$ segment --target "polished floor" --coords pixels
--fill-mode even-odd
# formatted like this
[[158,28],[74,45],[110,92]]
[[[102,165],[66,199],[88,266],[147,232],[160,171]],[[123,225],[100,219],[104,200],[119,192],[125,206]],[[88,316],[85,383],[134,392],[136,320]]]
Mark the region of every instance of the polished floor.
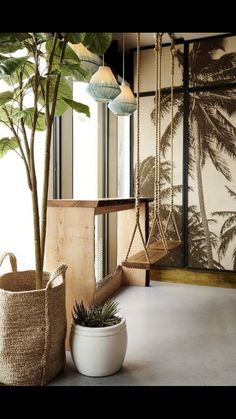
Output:
[[149,288],[133,287],[123,287],[115,297],[120,303],[120,313],[126,317],[128,332],[128,345],[126,357],[122,369],[114,375],[107,377],[94,378],[81,375],[75,370],[69,351],[67,355],[67,365],[66,370],[50,383],[51,386],[181,386],[223,386],[236,385],[236,290],[192,285],[153,282]]

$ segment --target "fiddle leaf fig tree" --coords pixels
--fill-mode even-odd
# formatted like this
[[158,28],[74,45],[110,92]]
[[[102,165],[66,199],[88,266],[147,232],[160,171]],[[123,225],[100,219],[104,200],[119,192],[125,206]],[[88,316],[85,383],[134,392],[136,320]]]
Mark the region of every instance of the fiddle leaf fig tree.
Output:
[[[50,155],[53,122],[55,116],[60,116],[70,107],[89,116],[89,107],[73,100],[71,87],[67,80],[80,81],[90,81],[91,73],[83,65],[70,44],[77,44],[81,42],[92,52],[98,55],[103,54],[109,46],[111,39],[111,33],[14,33],[0,33],[0,80],[4,81],[8,88],[0,93],[0,121],[9,131],[9,136],[0,137],[0,158],[10,151],[16,152],[22,160],[25,168],[28,185],[31,192],[34,230],[35,259],[36,277],[36,289],[42,288],[42,277],[44,262],[46,232]],[[35,161],[35,140],[37,131],[45,131],[44,171],[42,201],[39,202]],[[29,97],[33,97],[29,107]]]

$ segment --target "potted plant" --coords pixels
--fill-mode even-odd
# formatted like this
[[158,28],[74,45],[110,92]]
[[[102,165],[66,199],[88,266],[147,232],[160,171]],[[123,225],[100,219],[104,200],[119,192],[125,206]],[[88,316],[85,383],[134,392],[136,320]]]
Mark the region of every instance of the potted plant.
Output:
[[[92,52],[99,55],[104,53],[111,41],[111,33],[18,33],[0,33],[0,79],[6,83],[6,89],[0,93],[0,121],[10,134],[0,139],[0,158],[8,152],[16,152],[22,160],[26,171],[26,180],[31,193],[32,201],[35,259],[35,271],[16,272],[16,260],[14,255],[10,254],[13,272],[0,277],[0,312],[4,312],[0,319],[0,381],[6,384],[35,385],[47,383],[63,368],[65,356],[64,346],[66,327],[65,306],[58,297],[59,292],[64,299],[64,287],[65,265],[51,274],[43,272],[47,221],[47,207],[51,142],[54,117],[60,116],[70,107],[89,116],[89,108],[85,105],[72,100],[72,90],[68,80],[81,81],[89,81],[92,75],[83,65],[71,46],[81,42]],[[44,175],[41,201],[40,203],[35,160],[35,140],[37,131],[45,131]],[[56,336],[53,331],[56,324],[60,334]],[[58,318],[57,307],[63,313]],[[6,256],[3,254],[0,264]],[[43,321],[39,314],[43,312]],[[7,329],[11,331],[10,338]],[[54,359],[61,359],[58,363]]]
[[70,337],[70,346],[73,361],[78,371],[84,375],[96,377],[111,375],[117,372],[123,364],[127,347],[127,331],[125,318],[118,316],[118,303],[112,300],[108,300],[101,304],[93,304],[85,307],[82,301],[80,304],[75,303],[72,314],[73,320]]

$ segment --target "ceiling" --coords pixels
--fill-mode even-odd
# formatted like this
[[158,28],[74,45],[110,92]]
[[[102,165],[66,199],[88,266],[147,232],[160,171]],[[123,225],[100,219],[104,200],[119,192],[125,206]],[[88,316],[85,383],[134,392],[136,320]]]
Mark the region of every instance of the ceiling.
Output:
[[[177,33],[177,32],[173,34],[175,34],[175,38],[178,39],[190,40],[195,39],[203,38],[212,36],[228,34],[226,33],[195,33],[197,32],[191,33]],[[128,50],[136,47],[137,37],[137,33],[126,32],[125,35],[125,47],[126,51]],[[154,44],[154,35],[153,31],[148,33],[141,33],[140,40],[141,47],[149,46]],[[122,45],[123,33],[113,33],[112,36],[113,36],[113,40],[117,40],[118,42],[118,48],[121,53],[122,51]],[[168,33],[164,33],[162,39],[164,44],[165,43],[169,43],[170,39]]]

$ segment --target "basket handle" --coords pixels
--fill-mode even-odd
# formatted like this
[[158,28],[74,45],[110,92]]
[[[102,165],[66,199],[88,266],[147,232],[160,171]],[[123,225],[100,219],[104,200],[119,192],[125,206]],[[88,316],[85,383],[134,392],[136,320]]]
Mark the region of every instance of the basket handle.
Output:
[[[46,289],[50,288],[49,287],[53,288],[53,283],[55,279],[59,276],[61,276],[61,283],[64,283],[65,279],[65,273],[68,267],[66,264],[61,264],[58,268],[51,273],[50,278],[46,286]],[[58,283],[57,284],[58,286]]]
[[9,257],[12,270],[12,272],[16,272],[17,270],[17,261],[16,257],[13,253],[9,252],[5,252],[4,254],[0,256],[0,266],[1,266],[4,260],[8,255]]

